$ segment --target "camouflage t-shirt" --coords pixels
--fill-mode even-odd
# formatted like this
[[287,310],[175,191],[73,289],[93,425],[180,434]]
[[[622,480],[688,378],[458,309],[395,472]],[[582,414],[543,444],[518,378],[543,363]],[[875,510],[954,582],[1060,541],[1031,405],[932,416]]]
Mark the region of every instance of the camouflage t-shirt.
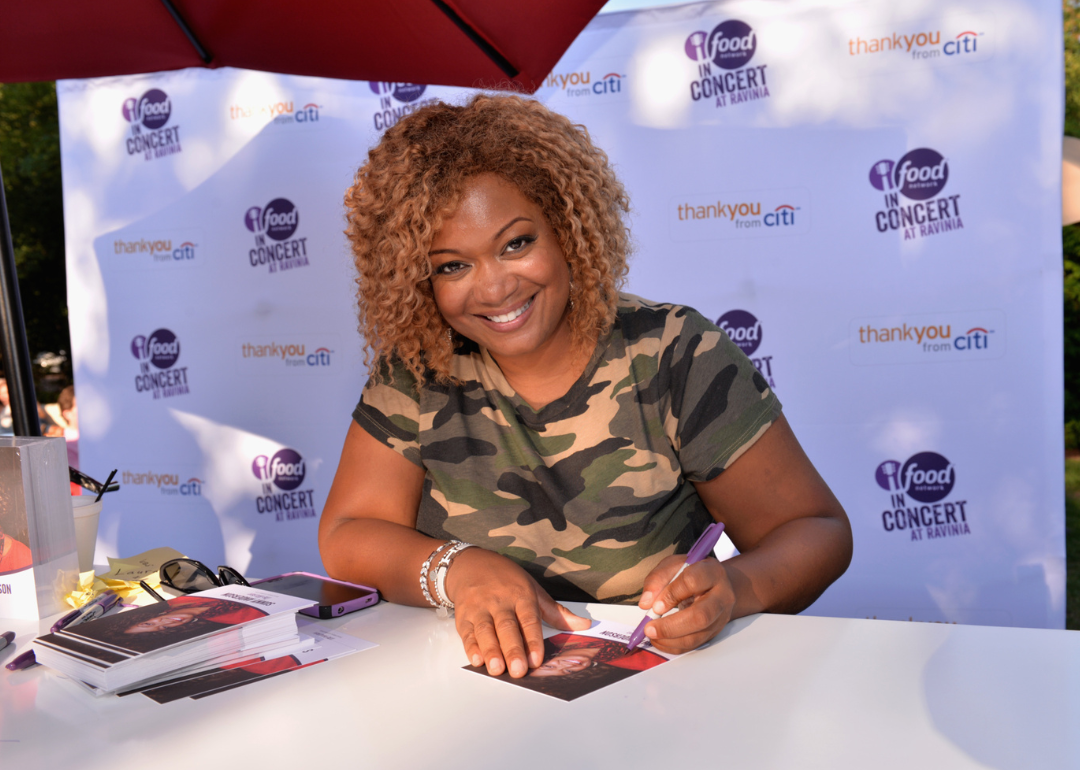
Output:
[[517,395],[487,351],[471,344],[457,351],[451,368],[460,385],[426,384],[418,393],[414,377],[399,365],[368,382],[353,417],[368,433],[427,471],[415,527],[434,538],[463,540],[503,554],[524,567],[555,599],[631,603],[641,594],[644,578],[665,556],[686,553],[712,519],[691,482],[712,480],[754,443],[780,414],[781,404],[751,362],[726,335],[697,312],[684,306],[652,303],[624,293],[611,334],[600,343],[585,371],[565,396],[536,411]]

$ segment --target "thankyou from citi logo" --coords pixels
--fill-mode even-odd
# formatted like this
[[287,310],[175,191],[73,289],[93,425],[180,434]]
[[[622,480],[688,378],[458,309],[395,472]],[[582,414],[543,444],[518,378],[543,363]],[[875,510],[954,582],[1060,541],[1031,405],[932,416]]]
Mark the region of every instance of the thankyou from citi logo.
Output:
[[253,123],[260,125],[272,123],[278,125],[313,125],[318,123],[322,106],[313,102],[308,102],[298,107],[292,98],[275,101],[249,102],[238,101],[229,106],[229,120]]
[[546,79],[542,87],[560,92],[568,98],[586,98],[609,97],[623,94],[625,82],[627,76],[613,71],[603,75],[595,75],[591,70],[568,72],[552,72]]
[[369,83],[370,90],[379,97],[379,106],[373,116],[374,129],[382,131],[394,125],[406,115],[436,101],[435,99],[421,99],[427,87],[427,85],[400,82],[381,82],[373,81]]
[[892,535],[907,534],[911,541],[922,541],[971,534],[968,518],[970,513],[967,501],[952,494],[956,483],[956,472],[951,462],[942,455],[929,450],[911,456],[903,463],[893,460],[887,460],[879,464],[874,475],[877,485],[889,494],[889,507],[882,512],[880,518],[883,531]]
[[802,187],[776,190],[739,191],[710,194],[692,194],[677,196],[669,200],[669,229],[673,240],[702,240],[803,234],[809,231],[811,219],[809,192]]
[[775,389],[774,370],[774,356],[758,352],[763,342],[763,333],[762,324],[758,318],[747,310],[735,309],[724,313],[716,322],[717,326],[748,356],[755,367],[771,388]]
[[311,345],[305,342],[292,342],[276,340],[256,341],[243,341],[240,346],[241,357],[246,360],[280,366],[289,369],[308,370],[306,369],[327,370],[332,366],[334,358],[334,350],[322,345]]
[[179,129],[178,125],[167,126],[172,115],[172,103],[167,94],[160,89],[155,88],[147,91],[139,97],[130,97],[124,100],[121,110],[123,117],[130,125],[130,133],[124,144],[129,156],[142,154],[145,160],[152,160],[181,152]]
[[156,472],[152,470],[139,470],[123,469],[120,475],[121,484],[128,487],[133,487],[137,489],[156,490],[161,494],[167,496],[190,497],[201,497],[203,480],[196,477],[185,477],[177,472]]
[[914,64],[929,64],[970,63],[990,58],[991,50],[985,30],[991,20],[971,18],[965,21],[942,20],[917,23],[874,33],[859,33],[846,40],[848,61],[871,66],[880,65],[910,66]]
[[147,335],[138,335],[133,338],[130,349],[139,366],[139,372],[134,379],[136,393],[151,393],[154,399],[189,394],[187,367],[176,366],[180,357],[180,341],[170,329],[160,328]]
[[875,228],[881,233],[902,230],[904,240],[926,237],[963,229],[959,202],[961,195],[953,190],[946,196],[945,190],[950,178],[948,159],[932,148],[919,148],[910,151],[897,160],[883,159],[871,164],[868,177],[871,186],[883,194],[884,208],[875,213]]
[[306,477],[306,464],[299,452],[290,448],[282,448],[272,455],[258,455],[252,460],[251,471],[261,484],[261,494],[255,499],[258,514],[273,514],[277,522],[316,517],[313,499],[313,489],[300,489]]
[[186,239],[181,242],[170,237],[160,238],[116,239],[112,242],[114,253],[118,255],[138,255],[144,258],[148,256],[151,262],[168,264],[190,262],[196,260],[198,244]]
[[855,318],[851,321],[849,344],[852,362],[856,364],[936,363],[952,363],[1002,357],[1006,353],[1005,313],[995,310],[980,310],[897,316]]
[[765,63],[750,64],[757,49],[757,34],[746,22],[732,19],[721,23],[708,32],[700,30],[692,33],[686,38],[683,49],[686,55],[698,65],[697,77],[689,85],[692,100],[696,102],[711,102],[718,108],[770,97]]
[[252,268],[265,267],[272,273],[308,266],[306,237],[292,237],[298,232],[300,217],[298,208],[287,198],[275,198],[263,207],[252,206],[244,214],[244,226],[254,234],[254,247],[249,250],[249,261]]

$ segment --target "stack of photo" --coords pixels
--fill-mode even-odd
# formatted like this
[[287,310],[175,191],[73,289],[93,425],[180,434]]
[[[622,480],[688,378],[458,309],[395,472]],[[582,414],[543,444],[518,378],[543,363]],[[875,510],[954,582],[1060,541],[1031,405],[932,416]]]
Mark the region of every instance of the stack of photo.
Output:
[[37,660],[102,694],[137,688],[239,662],[287,655],[303,646],[297,628],[296,612],[311,605],[313,601],[274,593],[247,586],[228,585],[111,615],[43,636],[33,642]]

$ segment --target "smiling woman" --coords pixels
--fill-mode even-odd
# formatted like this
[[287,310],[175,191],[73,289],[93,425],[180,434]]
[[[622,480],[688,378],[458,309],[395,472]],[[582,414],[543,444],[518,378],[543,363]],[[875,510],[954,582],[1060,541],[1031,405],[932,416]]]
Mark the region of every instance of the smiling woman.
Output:
[[[456,624],[471,664],[520,677],[542,665],[542,621],[568,632],[589,626],[556,600],[637,603],[660,614],[677,606],[683,611],[648,624],[645,633],[661,651],[684,652],[714,637],[731,618],[759,611],[798,611],[810,604],[848,566],[852,539],[845,514],[800,448],[766,382],[732,340],[699,314],[684,306],[651,302],[617,291],[627,269],[626,193],[586,131],[535,102],[515,97],[477,96],[464,106],[430,105],[401,120],[371,151],[345,198],[357,271],[359,317],[371,368],[320,523],[320,548],[326,568],[333,577],[378,587],[389,600],[456,611]],[[723,521],[741,555],[722,564],[712,559],[695,563],[669,584],[698,535],[713,521]]]

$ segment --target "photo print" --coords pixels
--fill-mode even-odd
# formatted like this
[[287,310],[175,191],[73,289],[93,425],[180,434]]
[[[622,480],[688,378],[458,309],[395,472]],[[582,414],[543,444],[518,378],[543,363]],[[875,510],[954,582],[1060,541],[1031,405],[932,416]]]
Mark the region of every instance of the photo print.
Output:
[[490,677],[485,667],[464,666],[467,670],[565,701],[571,701],[662,664],[678,656],[663,653],[655,649],[647,639],[633,651],[627,650],[627,643],[633,628],[609,621],[598,621],[588,630],[572,633],[559,633],[545,639],[544,662],[521,679],[514,679],[506,672],[496,677]]

